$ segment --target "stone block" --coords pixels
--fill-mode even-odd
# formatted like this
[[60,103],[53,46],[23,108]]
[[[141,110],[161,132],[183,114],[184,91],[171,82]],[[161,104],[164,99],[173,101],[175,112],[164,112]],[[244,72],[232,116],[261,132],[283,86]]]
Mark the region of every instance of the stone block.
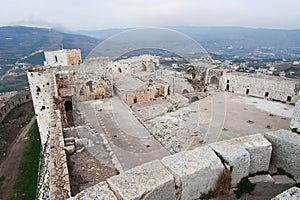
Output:
[[300,135],[296,133],[294,133],[288,130],[279,130],[277,131],[265,133],[265,137],[272,143],[273,149],[272,156],[272,160],[271,162],[276,166],[275,167],[279,168],[279,167],[290,173],[298,180],[300,180]]
[[158,199],[171,200],[175,200],[175,184],[173,175],[169,171],[160,161],[157,160],[144,164],[129,170],[116,176],[111,177],[107,181],[111,188],[120,200],[154,200]]
[[67,152],[69,154],[73,154],[75,151],[75,145],[68,145],[70,146],[65,146],[64,148]]
[[223,173],[224,167],[221,161],[217,156],[210,147],[205,146],[200,148],[197,148],[191,151],[184,151],[171,156],[164,157],[161,162],[174,174],[176,185],[178,189],[177,192],[177,198],[187,200],[198,199],[202,193],[207,193],[211,190],[215,189],[217,185],[218,178]]
[[297,132],[300,132],[300,100],[298,100],[295,105],[295,106],[292,118],[290,124],[290,128],[293,129],[297,129]]
[[84,147],[88,146],[88,139],[86,138],[75,138],[75,144],[76,148]]
[[296,187],[293,187],[285,191],[273,198],[270,200],[299,200],[300,198],[300,189]]
[[223,141],[221,142],[213,143],[209,145],[217,154],[219,156],[230,166],[232,172],[231,173],[231,186],[235,187],[240,181],[243,177],[248,176],[249,172],[250,164],[250,157],[249,152],[244,149],[228,143],[228,141]]
[[74,88],[60,88],[59,91],[60,96],[63,97],[72,97],[74,94]]
[[109,188],[107,183],[105,182],[101,182],[81,192],[75,196],[71,198],[68,199],[71,200],[88,200],[92,199],[97,200],[117,200],[117,198],[114,194]]
[[241,145],[249,152],[250,158],[250,164],[249,173],[255,173],[261,171],[268,171],[272,153],[272,144],[260,134],[257,134],[248,136],[245,137],[237,138],[237,140],[240,140],[242,144]]

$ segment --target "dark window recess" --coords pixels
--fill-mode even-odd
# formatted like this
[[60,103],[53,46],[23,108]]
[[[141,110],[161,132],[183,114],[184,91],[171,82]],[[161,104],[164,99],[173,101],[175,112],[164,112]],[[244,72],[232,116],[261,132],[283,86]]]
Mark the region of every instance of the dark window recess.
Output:
[[67,112],[68,112],[72,110],[72,102],[70,101],[65,101],[64,105],[66,113]]
[[248,95],[250,91],[251,90],[247,88],[246,91],[247,96]]
[[291,102],[292,98],[291,96],[287,96],[287,102]]
[[269,92],[265,92],[265,97],[268,97],[269,96]]
[[93,81],[88,81],[86,84],[86,86],[90,87],[89,88],[90,92],[93,92]]

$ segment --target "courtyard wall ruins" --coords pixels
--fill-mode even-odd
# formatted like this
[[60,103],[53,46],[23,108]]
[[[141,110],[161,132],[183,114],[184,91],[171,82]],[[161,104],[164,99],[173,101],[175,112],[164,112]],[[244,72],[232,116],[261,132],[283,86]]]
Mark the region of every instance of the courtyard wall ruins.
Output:
[[220,81],[220,89],[224,91],[226,90],[232,92],[242,94],[248,94],[246,95],[272,100],[284,102],[291,103],[295,104],[300,98],[300,84],[299,80],[283,78],[279,77],[262,75],[262,76],[255,74],[251,74],[232,72],[228,72],[222,74]]
[[29,90],[25,91],[18,91],[7,93],[1,94],[0,97],[0,123],[12,109],[26,102],[31,101],[31,95]]
[[[200,147],[190,151],[185,151],[150,162],[121,173],[95,185],[79,193],[75,197],[71,197],[71,191],[65,151],[64,138],[62,132],[63,126],[65,106],[63,102],[70,101],[75,96],[79,96],[77,100],[83,101],[109,97],[113,96],[113,88],[111,71],[83,71],[73,69],[62,69],[54,68],[36,70],[27,73],[42,143],[42,152],[38,184],[37,199],[93,199],[97,198],[105,199],[198,199],[200,195],[216,188],[218,179],[225,170],[231,170],[231,185],[235,186],[244,177],[252,173],[269,170],[270,160],[274,161],[275,167],[282,167],[287,171],[293,174],[296,179],[300,180],[299,168],[300,158],[298,154],[300,147],[300,135],[291,131],[283,130],[237,138]],[[292,96],[291,102],[295,102],[299,95],[296,83],[278,85],[277,81],[266,80],[263,87],[257,86],[258,80],[252,77],[247,79],[243,76],[226,73],[221,76],[220,86],[224,91],[227,87],[227,80],[229,80],[229,91],[244,93],[247,86],[251,89],[250,95],[261,97],[265,95],[265,88],[269,89],[268,97],[276,100],[287,101],[287,94],[293,91],[297,96]],[[182,77],[166,76],[160,71],[144,78],[163,81],[170,85],[178,84],[172,91],[182,93],[186,90],[190,92],[194,90]],[[252,89],[255,85],[259,89]],[[291,85],[296,86],[290,90]],[[243,84],[238,86],[238,81]],[[279,92],[271,89],[276,88]]]
[[69,66],[78,65],[82,63],[81,52],[79,49],[60,49],[62,50],[52,51],[45,51],[44,53],[46,61],[44,61],[44,66]]

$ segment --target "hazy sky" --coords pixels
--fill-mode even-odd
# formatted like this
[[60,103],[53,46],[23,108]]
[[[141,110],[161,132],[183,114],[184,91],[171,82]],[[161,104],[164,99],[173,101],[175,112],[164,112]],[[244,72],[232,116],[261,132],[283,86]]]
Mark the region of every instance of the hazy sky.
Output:
[[53,27],[59,27],[76,30],[79,29],[96,29],[132,27],[148,27],[181,25],[192,26],[235,26],[252,27],[275,28],[296,29],[300,28],[300,0],[154,0],[150,1],[140,0],[1,0],[0,5],[1,9],[0,16],[0,26],[9,25],[23,25]]

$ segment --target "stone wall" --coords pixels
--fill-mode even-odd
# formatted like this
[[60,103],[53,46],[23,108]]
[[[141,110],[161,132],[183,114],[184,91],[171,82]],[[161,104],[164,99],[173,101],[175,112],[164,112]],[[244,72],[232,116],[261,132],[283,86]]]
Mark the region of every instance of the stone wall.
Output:
[[240,73],[232,72],[223,73],[220,83],[220,89],[225,90],[236,93],[243,94],[248,94],[246,95],[257,97],[284,102],[293,103],[300,99],[299,86],[299,80],[283,78],[272,76],[252,74]]
[[206,71],[205,83],[208,83],[214,85],[218,88],[220,87],[221,78],[223,74],[223,70],[218,69],[214,69],[208,68],[207,73]]
[[44,53],[45,57],[44,66],[69,66],[78,65],[82,63],[81,52],[79,49],[61,49],[63,50],[51,51],[45,51]]
[[56,75],[57,86],[59,91],[65,91],[58,94],[62,97],[66,96],[70,97],[74,97],[78,101],[82,101],[99,99],[112,97],[113,93],[113,86],[111,70],[108,70],[104,72],[100,70],[95,69],[95,71],[90,70],[82,72],[82,68],[88,68],[88,65],[83,65],[79,67],[74,67],[71,69],[65,69],[57,70],[54,72]]
[[46,70],[29,72],[27,74],[31,91],[32,98],[39,129],[42,147],[41,152],[37,191],[37,199],[65,199],[70,197],[70,187],[66,156],[64,145],[64,140],[62,130],[61,117],[60,112],[54,102],[58,97],[55,73],[50,69]]
[[5,94],[5,93],[0,95],[0,123],[12,109],[26,102],[31,101],[31,95],[29,89],[28,91],[10,92],[10,94]]
[[[284,163],[289,163],[289,165],[281,166],[289,172],[297,172],[299,168],[300,158],[295,154],[299,154],[300,142],[298,142],[300,135],[287,131],[282,130],[277,132],[270,132],[266,134],[266,138],[261,134],[257,134],[225,141],[215,143],[197,148],[191,151],[185,151],[169,156],[165,157],[161,160],[156,160],[131,169],[109,179],[81,192],[70,199],[81,199],[94,198],[105,199],[109,196],[113,199],[125,200],[134,199],[175,199],[190,200],[199,198],[201,195],[213,190],[217,187],[218,180],[224,169],[230,169],[232,181],[230,186],[235,187],[242,178],[248,176],[249,174],[269,170],[270,159],[280,163],[277,158],[278,156],[285,159]],[[291,145],[283,141],[296,141]],[[283,137],[277,135],[282,132],[285,136]],[[271,137],[276,135],[276,140]],[[300,174],[293,174],[297,176]]]
[[38,71],[34,72],[27,72],[27,75],[29,83],[35,114],[36,116],[39,129],[42,147],[46,142],[47,137],[48,139],[50,128],[50,123],[51,119],[50,112],[50,107],[52,107],[53,106],[51,100],[52,96],[50,95],[52,94],[51,90],[55,90],[56,86],[55,82],[55,78],[54,74],[49,71]]
[[159,84],[155,84],[153,85],[147,86],[146,89],[139,89],[135,91],[130,91],[118,93],[117,94],[124,102],[130,106],[134,104],[135,103],[139,103],[151,101],[155,100],[157,98],[162,97],[166,97],[171,94],[170,93],[169,86],[167,85]]
[[[159,57],[157,56],[146,55],[142,55],[140,56],[134,57],[117,61],[116,63],[118,66],[117,70],[118,70],[120,73],[119,68],[122,69],[122,67],[125,67],[123,70],[123,71],[127,71],[125,66],[128,65],[130,69],[130,73],[133,74],[139,73],[142,72],[153,72],[158,69],[159,65]],[[125,65],[119,65],[121,64],[127,64]]]
[[161,82],[166,84],[170,86],[169,90],[172,95],[175,92],[181,94],[186,93],[190,93],[194,92],[194,88],[192,86],[188,81],[186,78],[179,76],[181,75],[176,75],[176,73],[172,71],[166,70],[158,70],[153,73],[150,74],[140,75],[139,76],[143,81],[148,82],[151,80],[154,82]]

